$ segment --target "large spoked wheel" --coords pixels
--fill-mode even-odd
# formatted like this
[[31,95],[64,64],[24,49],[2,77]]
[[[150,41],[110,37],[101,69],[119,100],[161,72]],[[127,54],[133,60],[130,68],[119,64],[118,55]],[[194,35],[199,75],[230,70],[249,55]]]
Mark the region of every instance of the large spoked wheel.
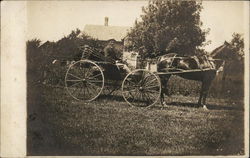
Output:
[[140,69],[138,70],[133,71],[127,75],[123,81],[122,86],[122,91],[123,97],[128,104],[132,106],[141,107],[150,107],[156,103],[159,100],[161,92],[161,83],[159,77],[153,73],[150,72],[146,70]]
[[74,99],[85,101],[92,101],[98,97],[101,93],[103,89],[104,85],[104,75],[101,68],[98,65],[91,61],[87,60],[80,60],[71,65],[67,71],[65,78],[65,85],[68,92]]

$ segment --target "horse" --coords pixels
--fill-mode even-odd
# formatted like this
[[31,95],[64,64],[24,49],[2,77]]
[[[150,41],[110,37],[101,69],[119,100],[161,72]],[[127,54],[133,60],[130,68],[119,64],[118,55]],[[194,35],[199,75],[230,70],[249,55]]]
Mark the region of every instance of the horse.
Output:
[[[162,75],[160,75],[160,80],[162,85],[162,89],[161,93],[160,100],[162,106],[166,105],[165,101],[164,100],[164,94],[168,95],[167,83],[172,74],[170,73],[173,72],[181,72],[179,73],[175,73],[175,75],[177,75],[185,79],[200,81],[202,84],[199,98],[197,107],[202,107],[206,108],[206,98],[210,87],[213,80],[218,72],[223,71],[224,61],[219,59],[214,59],[206,55],[196,56],[179,56],[178,54],[174,53],[170,53],[159,57],[157,64],[157,71],[161,73],[162,71]],[[168,74],[163,74],[166,73]]]

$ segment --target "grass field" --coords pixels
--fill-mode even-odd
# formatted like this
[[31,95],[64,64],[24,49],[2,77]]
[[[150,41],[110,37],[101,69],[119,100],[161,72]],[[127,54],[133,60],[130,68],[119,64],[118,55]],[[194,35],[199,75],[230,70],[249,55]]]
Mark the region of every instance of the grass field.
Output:
[[112,97],[101,97],[97,100],[90,103],[85,103],[74,100],[68,96],[64,88],[58,88],[40,85],[36,86],[28,87],[28,138],[27,145],[28,155],[240,155],[244,154],[244,110],[242,101],[222,99],[216,99],[208,98],[208,111],[201,108],[195,108],[194,105],[198,99],[196,96],[188,96],[176,95],[165,99],[169,105],[161,109],[159,103],[150,109],[136,108],[130,107],[122,98],[118,93]]

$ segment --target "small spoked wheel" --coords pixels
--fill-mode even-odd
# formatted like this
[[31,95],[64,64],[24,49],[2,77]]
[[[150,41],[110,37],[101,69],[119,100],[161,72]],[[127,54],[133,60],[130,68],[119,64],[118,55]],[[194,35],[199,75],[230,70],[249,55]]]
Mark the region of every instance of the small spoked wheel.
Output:
[[71,65],[68,69],[65,78],[65,85],[68,92],[73,98],[77,100],[88,101],[92,101],[98,97],[101,93],[103,89],[104,85],[104,75],[101,68],[98,65],[91,61],[87,60],[80,60]]
[[141,107],[150,107],[156,103],[159,100],[161,92],[161,83],[159,77],[153,73],[146,70],[141,69],[133,71],[127,75],[123,81],[122,86],[122,91],[123,97],[128,104],[132,106]]

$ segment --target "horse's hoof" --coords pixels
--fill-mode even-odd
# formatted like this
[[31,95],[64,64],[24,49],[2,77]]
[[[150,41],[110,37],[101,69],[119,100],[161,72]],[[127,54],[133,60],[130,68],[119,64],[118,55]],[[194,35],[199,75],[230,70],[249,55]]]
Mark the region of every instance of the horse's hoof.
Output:
[[164,102],[160,104],[163,106],[161,106],[161,110],[163,110],[165,106],[166,106],[168,105]]
[[205,110],[209,110],[208,109],[206,105],[203,105],[203,109]]
[[163,107],[168,105],[166,104],[165,100],[162,105],[163,105]]

